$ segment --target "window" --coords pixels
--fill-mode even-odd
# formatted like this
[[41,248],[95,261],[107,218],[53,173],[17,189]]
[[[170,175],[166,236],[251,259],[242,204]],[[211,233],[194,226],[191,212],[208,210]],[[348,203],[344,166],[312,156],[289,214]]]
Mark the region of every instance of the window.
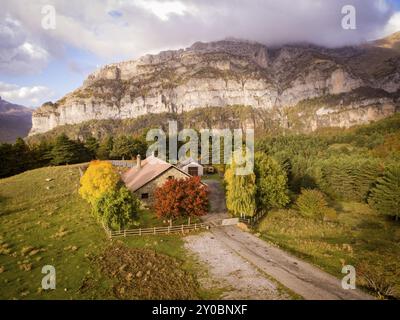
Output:
[[141,199],[148,199],[149,198],[149,194],[147,193],[142,193],[141,195]]
[[170,180],[174,179],[174,176],[168,176],[168,178],[166,179]]

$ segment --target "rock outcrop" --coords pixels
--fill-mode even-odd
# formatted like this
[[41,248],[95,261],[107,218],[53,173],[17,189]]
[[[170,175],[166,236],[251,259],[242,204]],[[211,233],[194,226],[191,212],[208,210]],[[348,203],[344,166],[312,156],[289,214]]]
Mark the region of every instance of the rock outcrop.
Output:
[[[33,125],[30,135],[46,132],[60,125],[75,124],[94,119],[120,119],[135,118],[144,114],[165,112],[180,113],[208,106],[217,107],[243,105],[271,111],[271,116],[281,118],[282,124],[290,126],[283,111],[301,105],[306,109],[298,112],[309,113],[308,106],[302,102],[323,97],[342,97],[345,101],[346,95],[350,96],[358,89],[357,100],[346,106],[342,103],[327,108],[323,104],[313,109],[308,127],[313,130],[321,126],[345,126],[367,122],[398,111],[399,105],[396,93],[400,88],[400,54],[394,49],[377,46],[373,43],[361,46],[332,49],[323,48],[310,45],[293,45],[276,48],[270,48],[258,43],[235,40],[225,40],[216,42],[204,43],[199,42],[186,49],[162,52],[156,55],[147,55],[137,60],[108,65],[88,76],[82,86],[55,103],[47,103],[35,111],[32,118]],[[371,96],[377,89],[385,93],[383,98]]]

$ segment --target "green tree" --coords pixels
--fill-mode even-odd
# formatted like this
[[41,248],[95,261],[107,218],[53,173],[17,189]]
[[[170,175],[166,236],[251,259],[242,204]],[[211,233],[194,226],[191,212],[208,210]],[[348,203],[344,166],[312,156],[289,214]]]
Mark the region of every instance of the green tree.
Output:
[[400,219],[400,165],[391,165],[386,168],[382,177],[378,178],[375,186],[372,190],[369,198],[368,203],[380,213],[386,215],[390,216],[395,217],[396,221]]
[[97,139],[95,137],[91,136],[88,138],[87,138],[84,145],[88,152],[91,158],[91,159],[95,159],[99,148],[99,143]]
[[126,136],[121,136],[117,138],[116,138],[114,142],[113,148],[110,154],[112,158],[117,158],[122,159],[120,158],[127,159],[131,159],[134,155],[133,147],[131,141],[131,139]]
[[12,166],[12,164],[15,160],[13,149],[13,145],[6,143],[1,143],[0,146],[0,178],[7,177],[16,173],[15,171],[15,167]]
[[63,135],[58,136],[55,142],[55,144],[51,152],[51,156],[52,158],[51,163],[54,165],[69,164],[82,162],[90,160],[90,157],[85,147],[79,142],[73,141],[68,138],[65,134],[61,134]]
[[53,144],[47,141],[41,141],[40,143],[33,145],[32,150],[31,150],[33,155],[34,161],[34,167],[37,168],[49,165],[50,164],[52,159],[52,155],[51,153],[53,148]]
[[13,153],[14,163],[10,164],[14,167],[14,171],[18,173],[26,170],[31,169],[33,163],[31,158],[30,149],[22,138],[17,138],[15,143],[13,146]]
[[121,136],[115,139],[112,151],[110,155],[114,158],[119,158],[130,159],[137,156],[139,154],[144,157],[147,149],[147,144],[143,140],[136,138],[125,136]]
[[98,199],[95,205],[94,211],[99,220],[112,229],[124,229],[129,223],[138,224],[137,219],[141,204],[137,197],[132,194],[125,186],[118,189],[112,189],[104,194],[101,198]]
[[255,158],[256,191],[256,196],[257,206],[259,210],[269,210],[273,208],[279,208],[283,207],[289,203],[289,198],[287,192],[287,176],[285,171],[277,161],[263,153],[256,153]]
[[256,211],[256,203],[255,201],[256,193],[255,174],[253,173],[246,175],[236,175],[236,169],[238,166],[233,157],[232,163],[229,166],[225,172],[225,176],[224,178],[226,185],[226,204],[229,211],[235,216],[251,216],[255,215]]
[[107,136],[100,144],[96,155],[98,159],[103,160],[107,160],[111,159],[111,154],[113,149],[114,141],[112,136]]

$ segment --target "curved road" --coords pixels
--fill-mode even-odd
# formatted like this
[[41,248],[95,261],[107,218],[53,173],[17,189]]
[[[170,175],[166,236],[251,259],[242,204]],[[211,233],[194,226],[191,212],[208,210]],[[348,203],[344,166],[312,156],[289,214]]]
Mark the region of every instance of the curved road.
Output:
[[[333,276],[310,264],[299,259],[276,247],[271,245],[252,234],[241,230],[235,226],[227,226],[223,227],[212,227],[210,231],[218,241],[254,266],[256,268],[271,276],[283,285],[301,296],[305,299],[319,300],[354,299],[373,299],[373,297],[359,290],[344,290],[341,285],[341,281]],[[215,214],[220,219],[224,214],[219,210],[224,208],[224,193],[218,181],[206,181],[210,189],[210,198],[212,213],[206,217],[205,221],[212,221]]]

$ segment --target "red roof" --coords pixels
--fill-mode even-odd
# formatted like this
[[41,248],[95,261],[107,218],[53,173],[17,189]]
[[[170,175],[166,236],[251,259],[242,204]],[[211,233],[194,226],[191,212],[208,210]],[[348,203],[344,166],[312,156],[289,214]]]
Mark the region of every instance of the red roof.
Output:
[[138,170],[137,166],[127,171],[122,175],[122,179],[129,190],[133,192],[137,191],[139,189],[157,177],[164,172],[173,167],[190,177],[187,173],[172,165],[160,159],[153,156],[151,156],[141,162],[141,168]]

